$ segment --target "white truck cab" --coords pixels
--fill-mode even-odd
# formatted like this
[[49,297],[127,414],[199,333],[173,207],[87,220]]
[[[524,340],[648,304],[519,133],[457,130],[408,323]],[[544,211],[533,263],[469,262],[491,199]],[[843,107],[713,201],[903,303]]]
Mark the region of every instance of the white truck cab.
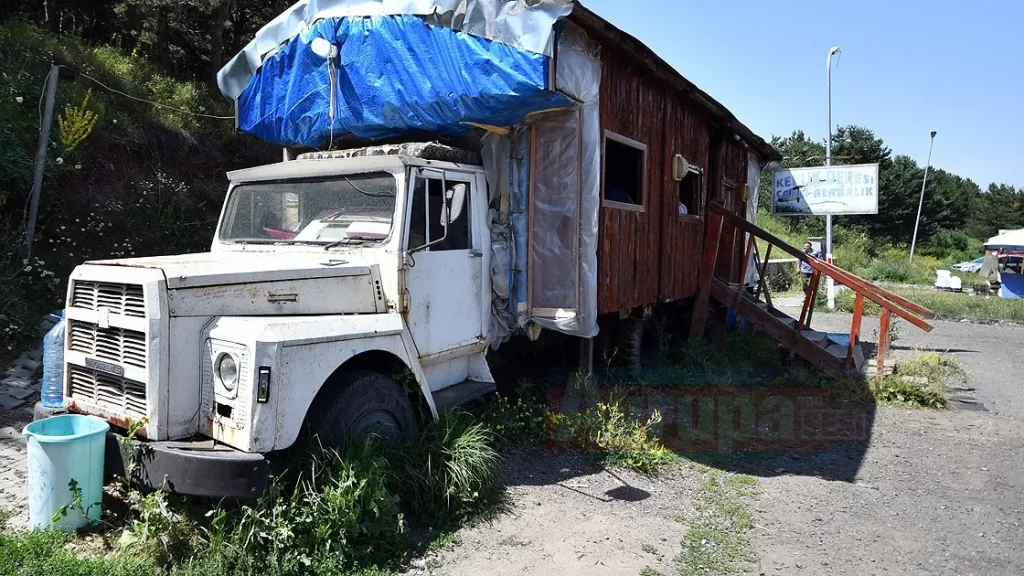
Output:
[[469,401],[495,388],[485,358],[491,302],[490,235],[487,222],[488,192],[483,169],[466,153],[437,145],[404,145],[334,153],[314,153],[292,161],[233,172],[215,238],[209,253],[89,262],[75,269],[68,287],[64,401],[69,411],[101,416],[123,429],[138,425],[151,455],[142,462],[141,481],[187,494],[247,496],[263,491],[268,468],[264,454],[292,447],[307,425],[329,443],[372,432],[389,438],[409,435],[418,428],[417,411],[436,417],[438,408]]

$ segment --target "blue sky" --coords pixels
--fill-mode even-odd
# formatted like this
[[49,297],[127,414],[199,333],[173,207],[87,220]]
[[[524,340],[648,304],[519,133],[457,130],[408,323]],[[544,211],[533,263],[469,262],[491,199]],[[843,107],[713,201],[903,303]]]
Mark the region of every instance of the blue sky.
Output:
[[968,3],[950,0],[833,0],[829,2],[806,0],[778,0],[772,3],[754,0],[582,0],[585,5],[647,44],[690,80],[728,107],[740,120],[764,138],[803,129],[810,137],[824,141],[828,126],[826,111],[826,57],[830,46],[839,45],[844,52],[833,68],[833,125],[859,124],[873,129],[896,154],[906,154],[925,165],[930,130],[938,130],[931,164],[974,180],[985,188],[992,181],[1024,188],[1024,3],[1018,0],[975,0]]

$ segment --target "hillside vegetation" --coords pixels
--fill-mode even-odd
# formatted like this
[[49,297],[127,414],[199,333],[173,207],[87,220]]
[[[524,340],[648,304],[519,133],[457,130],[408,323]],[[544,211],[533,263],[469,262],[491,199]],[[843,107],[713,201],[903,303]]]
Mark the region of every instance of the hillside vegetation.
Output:
[[[199,81],[174,79],[137,53],[127,54],[113,47],[89,44],[73,35],[58,35],[32,24],[15,20],[0,23],[0,238],[4,247],[0,256],[0,356],[16,351],[36,337],[39,316],[61,306],[71,270],[87,259],[152,255],[205,250],[209,245],[227,184],[225,171],[276,160],[276,150],[248,137],[233,134],[233,121],[195,115],[232,116],[230,104]],[[32,259],[26,259],[24,231],[40,123],[40,100],[46,75],[54,58],[82,74],[59,82]],[[141,102],[125,95],[154,102]]]

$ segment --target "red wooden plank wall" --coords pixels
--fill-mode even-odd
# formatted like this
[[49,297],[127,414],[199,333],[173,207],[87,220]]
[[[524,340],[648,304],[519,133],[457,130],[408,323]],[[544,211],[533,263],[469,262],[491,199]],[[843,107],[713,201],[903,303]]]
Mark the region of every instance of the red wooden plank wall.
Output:
[[[696,221],[678,218],[678,185],[672,178],[672,161],[675,154],[683,154],[691,164],[704,170],[702,197],[698,214],[706,215],[709,194],[722,188],[711,181],[713,156],[710,147],[710,121],[702,109],[666,87],[658,78],[637,73],[630,61],[617,55],[606,46],[603,55],[603,74],[601,100],[603,128],[648,145],[647,194],[644,212],[602,207],[600,221],[598,287],[599,313],[609,313],[652,304],[659,301],[684,299],[696,295],[699,267],[703,251],[704,219]],[[745,177],[746,158],[727,151],[723,156],[726,164],[741,158],[743,165],[730,164],[720,174],[742,181]]]

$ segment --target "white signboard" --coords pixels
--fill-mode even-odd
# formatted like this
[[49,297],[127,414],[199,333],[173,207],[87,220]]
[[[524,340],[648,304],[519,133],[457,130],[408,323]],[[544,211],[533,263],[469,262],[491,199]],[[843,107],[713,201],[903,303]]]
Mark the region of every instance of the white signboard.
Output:
[[773,172],[773,194],[772,213],[783,216],[832,215],[849,215],[878,214],[879,173],[877,164],[784,169]]

